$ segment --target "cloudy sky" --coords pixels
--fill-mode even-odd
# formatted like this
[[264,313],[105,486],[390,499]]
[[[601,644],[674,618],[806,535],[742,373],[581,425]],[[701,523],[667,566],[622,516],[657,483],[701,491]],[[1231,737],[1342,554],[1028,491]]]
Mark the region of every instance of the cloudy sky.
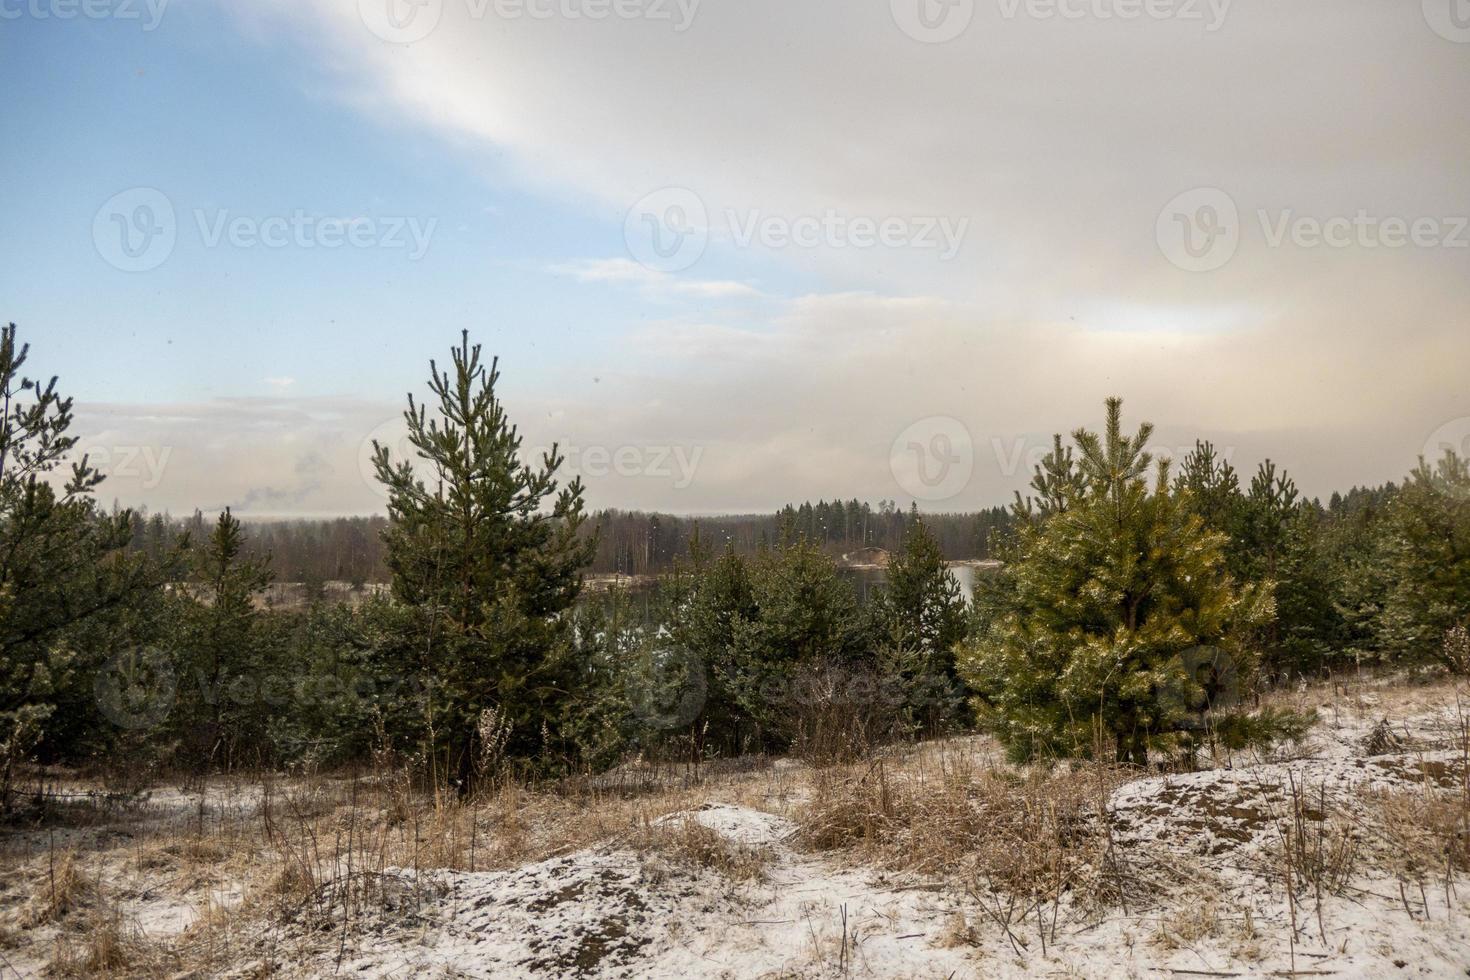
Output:
[[1460,0],[348,0],[0,0],[0,299],[33,348],[32,365],[77,397],[77,435],[111,476],[102,496],[177,512],[232,506],[252,515],[370,513],[383,505],[362,463],[371,438],[397,440],[396,413],[463,329],[501,359],[504,399],[532,446],[559,440],[588,482],[590,504],[690,512],[769,510],[789,500],[850,495],[943,511],[1005,502],[1056,431],[1097,424],[1106,395],[1123,395],[1129,417],[1154,421],[1162,453],[1210,438],[1244,471],[1271,455],[1310,493],[1400,477],[1421,453],[1470,443],[1470,4]]

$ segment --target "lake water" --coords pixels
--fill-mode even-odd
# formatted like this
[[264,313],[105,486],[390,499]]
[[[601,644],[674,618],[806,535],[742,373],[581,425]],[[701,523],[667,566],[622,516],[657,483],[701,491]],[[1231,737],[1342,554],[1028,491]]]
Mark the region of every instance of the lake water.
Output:
[[[659,585],[655,578],[624,587],[623,592],[634,615],[646,621],[656,616]],[[853,583],[859,602],[866,605],[876,589],[881,588],[886,581],[886,570],[878,567],[842,568],[838,570],[840,575]],[[967,603],[971,601],[975,583],[980,575],[987,573],[988,567],[965,563],[955,563],[948,566],[958,581],[964,598]]]

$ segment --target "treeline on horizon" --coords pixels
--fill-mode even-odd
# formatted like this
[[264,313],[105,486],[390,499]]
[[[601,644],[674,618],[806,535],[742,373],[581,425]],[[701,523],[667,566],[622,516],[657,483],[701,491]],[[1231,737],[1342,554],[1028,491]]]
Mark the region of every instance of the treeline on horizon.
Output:
[[[703,541],[732,546],[741,555],[750,556],[778,541],[783,528],[792,528],[834,558],[871,546],[896,553],[903,545],[905,534],[920,516],[947,561],[990,559],[991,532],[1009,526],[1010,508],[995,507],[977,512],[919,514],[915,509],[904,510],[888,499],[875,506],[855,499],[789,505],[776,514],[677,516],[653,512],[607,509],[592,512],[581,533],[597,545],[588,574],[663,575],[689,556],[696,533]],[[269,560],[276,581],[306,583],[311,587],[335,580],[357,587],[390,582],[383,539],[387,517],[375,515],[338,518],[242,519],[246,531],[244,549],[246,556]],[[201,541],[208,536],[213,520],[200,511],[185,519],[142,509],[135,512],[136,533],[128,548],[158,560],[186,535]]]

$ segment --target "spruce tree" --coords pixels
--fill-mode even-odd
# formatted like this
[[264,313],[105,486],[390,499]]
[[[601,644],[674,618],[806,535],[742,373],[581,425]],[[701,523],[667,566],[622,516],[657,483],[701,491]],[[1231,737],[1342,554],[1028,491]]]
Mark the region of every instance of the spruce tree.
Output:
[[511,727],[509,751],[523,756],[557,753],[557,720],[580,680],[577,665],[571,662],[567,614],[580,594],[583,570],[595,552],[595,536],[581,534],[585,517],[580,477],[561,487],[556,476],[564,461],[555,444],[536,465],[521,460],[522,436],[509,420],[498,395],[498,359],[484,366],[479,345],[470,345],[466,331],[452,353],[453,369],[442,371],[431,361],[432,416],[411,394],[404,417],[417,461],[393,459],[387,447],[375,445],[375,472],[388,491],[390,525],[384,534],[394,597],[418,611],[420,625],[404,653],[423,688],[423,733],[427,743],[467,788],[473,768],[473,744],[480,713],[491,710]]
[[1121,401],[1107,401],[1106,427],[1102,436],[1080,429],[1073,433],[1084,490],[1051,516],[1021,524],[1005,546],[1005,570],[989,585],[978,638],[962,649],[958,668],[977,694],[977,711],[1016,756],[1086,754],[1102,736],[1111,740],[1118,761],[1144,764],[1151,746],[1166,746],[1207,692],[1192,668],[1191,653],[1207,646],[1232,657],[1236,672],[1244,672],[1250,654],[1243,636],[1271,614],[1269,591],[1236,584],[1225,568],[1225,536],[1208,530],[1171,486],[1167,463],[1159,463],[1150,486],[1151,457],[1143,450],[1152,432],[1147,424],[1128,437],[1121,427]]

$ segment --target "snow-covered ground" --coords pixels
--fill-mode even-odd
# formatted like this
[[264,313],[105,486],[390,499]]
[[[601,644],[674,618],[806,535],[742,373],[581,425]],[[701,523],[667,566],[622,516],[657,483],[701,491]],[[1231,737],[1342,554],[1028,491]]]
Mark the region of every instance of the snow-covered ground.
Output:
[[[374,901],[344,913],[352,928],[265,913],[250,868],[218,866],[183,891],[156,880],[126,841],[91,857],[100,875],[117,874],[118,907],[156,943],[182,942],[210,925],[200,909],[240,908],[233,935],[249,937],[207,972],[250,976],[265,966],[288,975],[357,977],[1094,977],[1180,976],[1470,977],[1470,885],[1444,869],[1439,844],[1399,825],[1420,802],[1447,806],[1465,833],[1465,704],[1453,685],[1359,687],[1350,694],[1318,688],[1297,695],[1297,705],[1318,711],[1319,723],[1304,743],[1263,758],[1235,757],[1227,768],[1143,777],[1120,784],[1106,797],[1111,858],[1119,873],[1142,884],[1101,909],[1093,897],[1064,892],[1059,900],[1012,918],[970,873],[902,874],[858,851],[811,851],[803,846],[799,822],[815,776],[792,764],[669,794],[670,809],[637,834],[614,835],[492,871],[386,867],[372,872]],[[249,821],[261,794],[217,793],[216,799],[172,792],[157,799],[158,811],[178,820]],[[10,930],[0,951],[3,976],[36,974],[45,962],[43,943],[27,942],[26,930]],[[36,926],[29,939],[67,942],[65,923]],[[691,838],[716,856],[691,859],[678,842]],[[9,874],[37,883],[41,857]]]

